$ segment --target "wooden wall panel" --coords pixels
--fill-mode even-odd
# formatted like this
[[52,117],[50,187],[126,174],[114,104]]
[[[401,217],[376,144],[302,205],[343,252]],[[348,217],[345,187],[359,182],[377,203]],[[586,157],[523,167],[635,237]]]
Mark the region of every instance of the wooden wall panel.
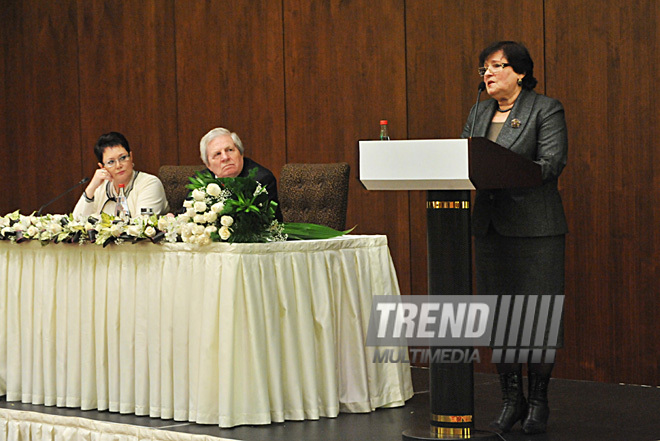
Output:
[[572,378],[652,384],[660,384],[660,329],[658,325],[660,289],[660,237],[658,230],[660,218],[660,116],[654,105],[660,100],[655,73],[660,54],[660,3],[653,0],[642,0],[634,5],[614,0],[601,1],[595,9],[592,3],[575,0],[546,0],[546,53],[548,94],[561,99],[566,109],[570,144],[569,164],[561,182],[571,232],[568,237],[567,262],[566,348],[558,366],[560,374]]
[[[2,29],[2,102],[0,140],[0,184],[4,190],[0,200],[0,212],[4,213],[18,209],[27,215],[81,179],[78,98],[76,29],[76,3],[72,1],[52,2],[19,1],[5,2],[0,5],[0,25]],[[71,194],[48,207],[49,212],[68,212],[76,198]]]
[[406,138],[405,55],[404,8],[402,0],[379,1],[377,8],[370,0],[310,2],[305,0],[284,0],[287,140],[287,162],[330,162],[345,161],[352,165],[347,226],[357,225],[356,234],[387,234],[402,291],[409,294],[409,260],[408,198],[406,192],[366,192],[357,179],[357,141],[361,139],[376,139],[379,135],[379,119],[388,119],[392,138]]
[[[0,4],[0,59],[5,61],[0,64],[0,95],[4,98],[0,99],[0,124],[3,128],[0,132],[0,188],[14,188],[16,177],[15,167],[10,167],[11,159],[15,154],[11,147],[10,136],[12,122],[8,117],[12,113],[8,107],[9,101],[9,90],[10,84],[9,77],[14,75],[10,66],[16,63],[12,58],[10,50],[15,44],[11,37],[19,35],[13,25],[19,21],[14,16],[19,12],[11,4]],[[4,192],[0,197],[0,215],[20,206],[17,192]]]
[[199,141],[204,134],[214,127],[224,127],[236,132],[243,142],[246,155],[270,169],[278,176],[286,157],[285,146],[285,128],[282,7],[281,2],[265,0],[258,1],[242,0],[224,1],[216,0],[203,2],[176,2],[177,87],[178,95],[180,164],[200,164]]
[[91,176],[98,162],[93,153],[93,146],[101,134],[111,131],[121,132],[127,137],[134,157],[135,168],[155,175],[162,164],[174,164],[178,162],[175,73],[173,0],[146,0],[138,2],[115,0],[79,0],[78,7],[81,124],[80,128],[84,169],[85,176]]

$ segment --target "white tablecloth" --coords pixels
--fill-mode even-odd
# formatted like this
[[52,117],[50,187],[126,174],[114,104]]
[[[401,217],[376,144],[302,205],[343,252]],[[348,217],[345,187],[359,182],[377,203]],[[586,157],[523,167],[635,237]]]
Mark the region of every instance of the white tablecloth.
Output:
[[184,244],[121,244],[105,248],[95,245],[52,244],[0,242],[0,392],[9,401],[104,410],[217,425],[225,427],[337,416],[339,411],[367,412],[379,407],[401,405],[413,394],[408,364],[372,363],[373,348],[364,346],[373,295],[399,295],[398,283],[385,236],[346,236],[338,239],[264,244],[214,244],[202,247]]

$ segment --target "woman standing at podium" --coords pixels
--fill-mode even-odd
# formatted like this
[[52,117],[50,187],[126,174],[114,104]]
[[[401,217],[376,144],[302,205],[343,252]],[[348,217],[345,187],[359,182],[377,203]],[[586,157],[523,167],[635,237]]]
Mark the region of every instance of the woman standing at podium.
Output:
[[[502,41],[488,46],[479,55],[479,71],[490,99],[482,102],[472,108],[461,137],[485,137],[539,164],[542,171],[542,186],[527,188],[476,191],[472,218],[475,247],[477,295],[550,295],[555,296],[564,294],[564,254],[567,225],[558,186],[558,179],[567,161],[567,134],[563,107],[559,101],[533,92],[537,82],[533,75],[533,62],[527,49],[520,42]],[[522,364],[528,360],[515,359],[512,363],[497,363],[504,403],[501,414],[491,423],[491,427],[507,432],[519,420],[525,433],[545,433],[549,413],[547,390],[554,362],[553,357],[551,362],[527,363],[528,383],[528,401],[524,397],[522,379]],[[559,338],[555,347],[563,346],[563,333],[560,329]],[[546,330],[545,345],[548,337]]]

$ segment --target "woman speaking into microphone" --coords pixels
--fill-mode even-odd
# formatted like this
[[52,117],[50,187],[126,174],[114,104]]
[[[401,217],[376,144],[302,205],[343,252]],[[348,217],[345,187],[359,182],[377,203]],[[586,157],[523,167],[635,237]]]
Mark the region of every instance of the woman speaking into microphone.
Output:
[[[563,105],[557,100],[538,94],[533,90],[537,83],[533,73],[533,62],[528,51],[522,44],[511,41],[500,41],[485,48],[479,56],[479,73],[483,78],[489,99],[472,108],[461,137],[484,137],[540,165],[542,173],[542,184],[536,187],[477,191],[472,214],[472,227],[475,240],[476,286],[478,295],[551,296],[553,300],[564,293],[564,256],[567,225],[561,198],[558,189],[558,179],[567,162],[567,133]],[[554,361],[522,360],[518,358],[512,363],[497,363],[504,403],[501,414],[491,423],[491,427],[507,432],[520,420],[525,433],[545,433],[549,412],[547,392]],[[539,332],[544,332],[544,347],[534,349],[553,349],[563,345],[563,333],[560,329],[558,343],[549,348],[547,331],[542,326]],[[523,393],[522,364],[527,364],[528,384],[528,397]],[[539,320],[538,307],[534,319],[534,330]]]

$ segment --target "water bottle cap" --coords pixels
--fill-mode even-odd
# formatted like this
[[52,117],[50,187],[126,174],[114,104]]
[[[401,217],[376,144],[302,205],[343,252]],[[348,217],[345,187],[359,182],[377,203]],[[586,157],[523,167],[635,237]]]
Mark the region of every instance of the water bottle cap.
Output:
[[380,120],[380,124],[383,125],[387,125],[388,123],[388,121],[386,120]]

